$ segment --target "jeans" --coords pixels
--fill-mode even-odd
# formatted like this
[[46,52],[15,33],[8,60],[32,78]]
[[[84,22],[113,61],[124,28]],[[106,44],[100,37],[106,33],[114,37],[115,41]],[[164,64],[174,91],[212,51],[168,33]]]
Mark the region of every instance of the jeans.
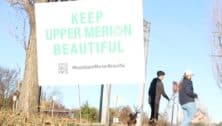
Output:
[[196,112],[196,106],[195,102],[190,102],[188,103],[187,103],[183,105],[182,104],[183,116],[183,120],[181,126],[189,126],[190,123],[193,117]]

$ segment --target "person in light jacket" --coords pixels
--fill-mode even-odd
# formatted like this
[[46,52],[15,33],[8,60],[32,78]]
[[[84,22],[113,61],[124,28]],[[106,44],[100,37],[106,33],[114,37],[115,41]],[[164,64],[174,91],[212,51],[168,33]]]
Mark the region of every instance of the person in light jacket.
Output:
[[192,71],[188,70],[189,71],[185,71],[183,78],[183,79],[180,84],[179,89],[179,103],[181,104],[183,112],[183,120],[181,126],[189,126],[192,119],[196,111],[195,98],[198,98],[198,95],[195,93],[194,92],[193,84],[192,79],[192,75],[193,77]]

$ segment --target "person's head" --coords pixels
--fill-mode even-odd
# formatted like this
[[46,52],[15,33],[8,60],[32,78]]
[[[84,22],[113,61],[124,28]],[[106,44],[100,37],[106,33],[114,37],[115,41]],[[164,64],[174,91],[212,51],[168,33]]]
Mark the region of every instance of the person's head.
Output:
[[174,94],[176,94],[179,90],[179,85],[177,81],[173,81],[173,85],[172,89]]
[[186,70],[184,73],[184,79],[191,80],[193,75],[192,71],[190,70]]
[[165,72],[161,71],[158,71],[157,74],[157,78],[161,80],[163,80],[165,75]]

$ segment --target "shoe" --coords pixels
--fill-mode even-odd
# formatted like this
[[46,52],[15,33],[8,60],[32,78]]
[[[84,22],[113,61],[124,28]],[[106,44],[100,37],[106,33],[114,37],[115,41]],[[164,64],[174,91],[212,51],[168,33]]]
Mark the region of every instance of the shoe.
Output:
[[154,122],[153,118],[152,120],[151,118],[149,121],[149,124],[153,124]]
[[156,119],[154,119],[154,123],[153,121],[154,126],[158,126],[158,120]]

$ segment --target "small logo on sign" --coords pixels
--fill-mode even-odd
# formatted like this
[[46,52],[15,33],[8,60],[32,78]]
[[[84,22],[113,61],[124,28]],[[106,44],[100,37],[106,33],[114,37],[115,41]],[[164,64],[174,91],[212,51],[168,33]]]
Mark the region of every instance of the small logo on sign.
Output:
[[68,63],[59,63],[58,66],[58,74],[68,74]]

